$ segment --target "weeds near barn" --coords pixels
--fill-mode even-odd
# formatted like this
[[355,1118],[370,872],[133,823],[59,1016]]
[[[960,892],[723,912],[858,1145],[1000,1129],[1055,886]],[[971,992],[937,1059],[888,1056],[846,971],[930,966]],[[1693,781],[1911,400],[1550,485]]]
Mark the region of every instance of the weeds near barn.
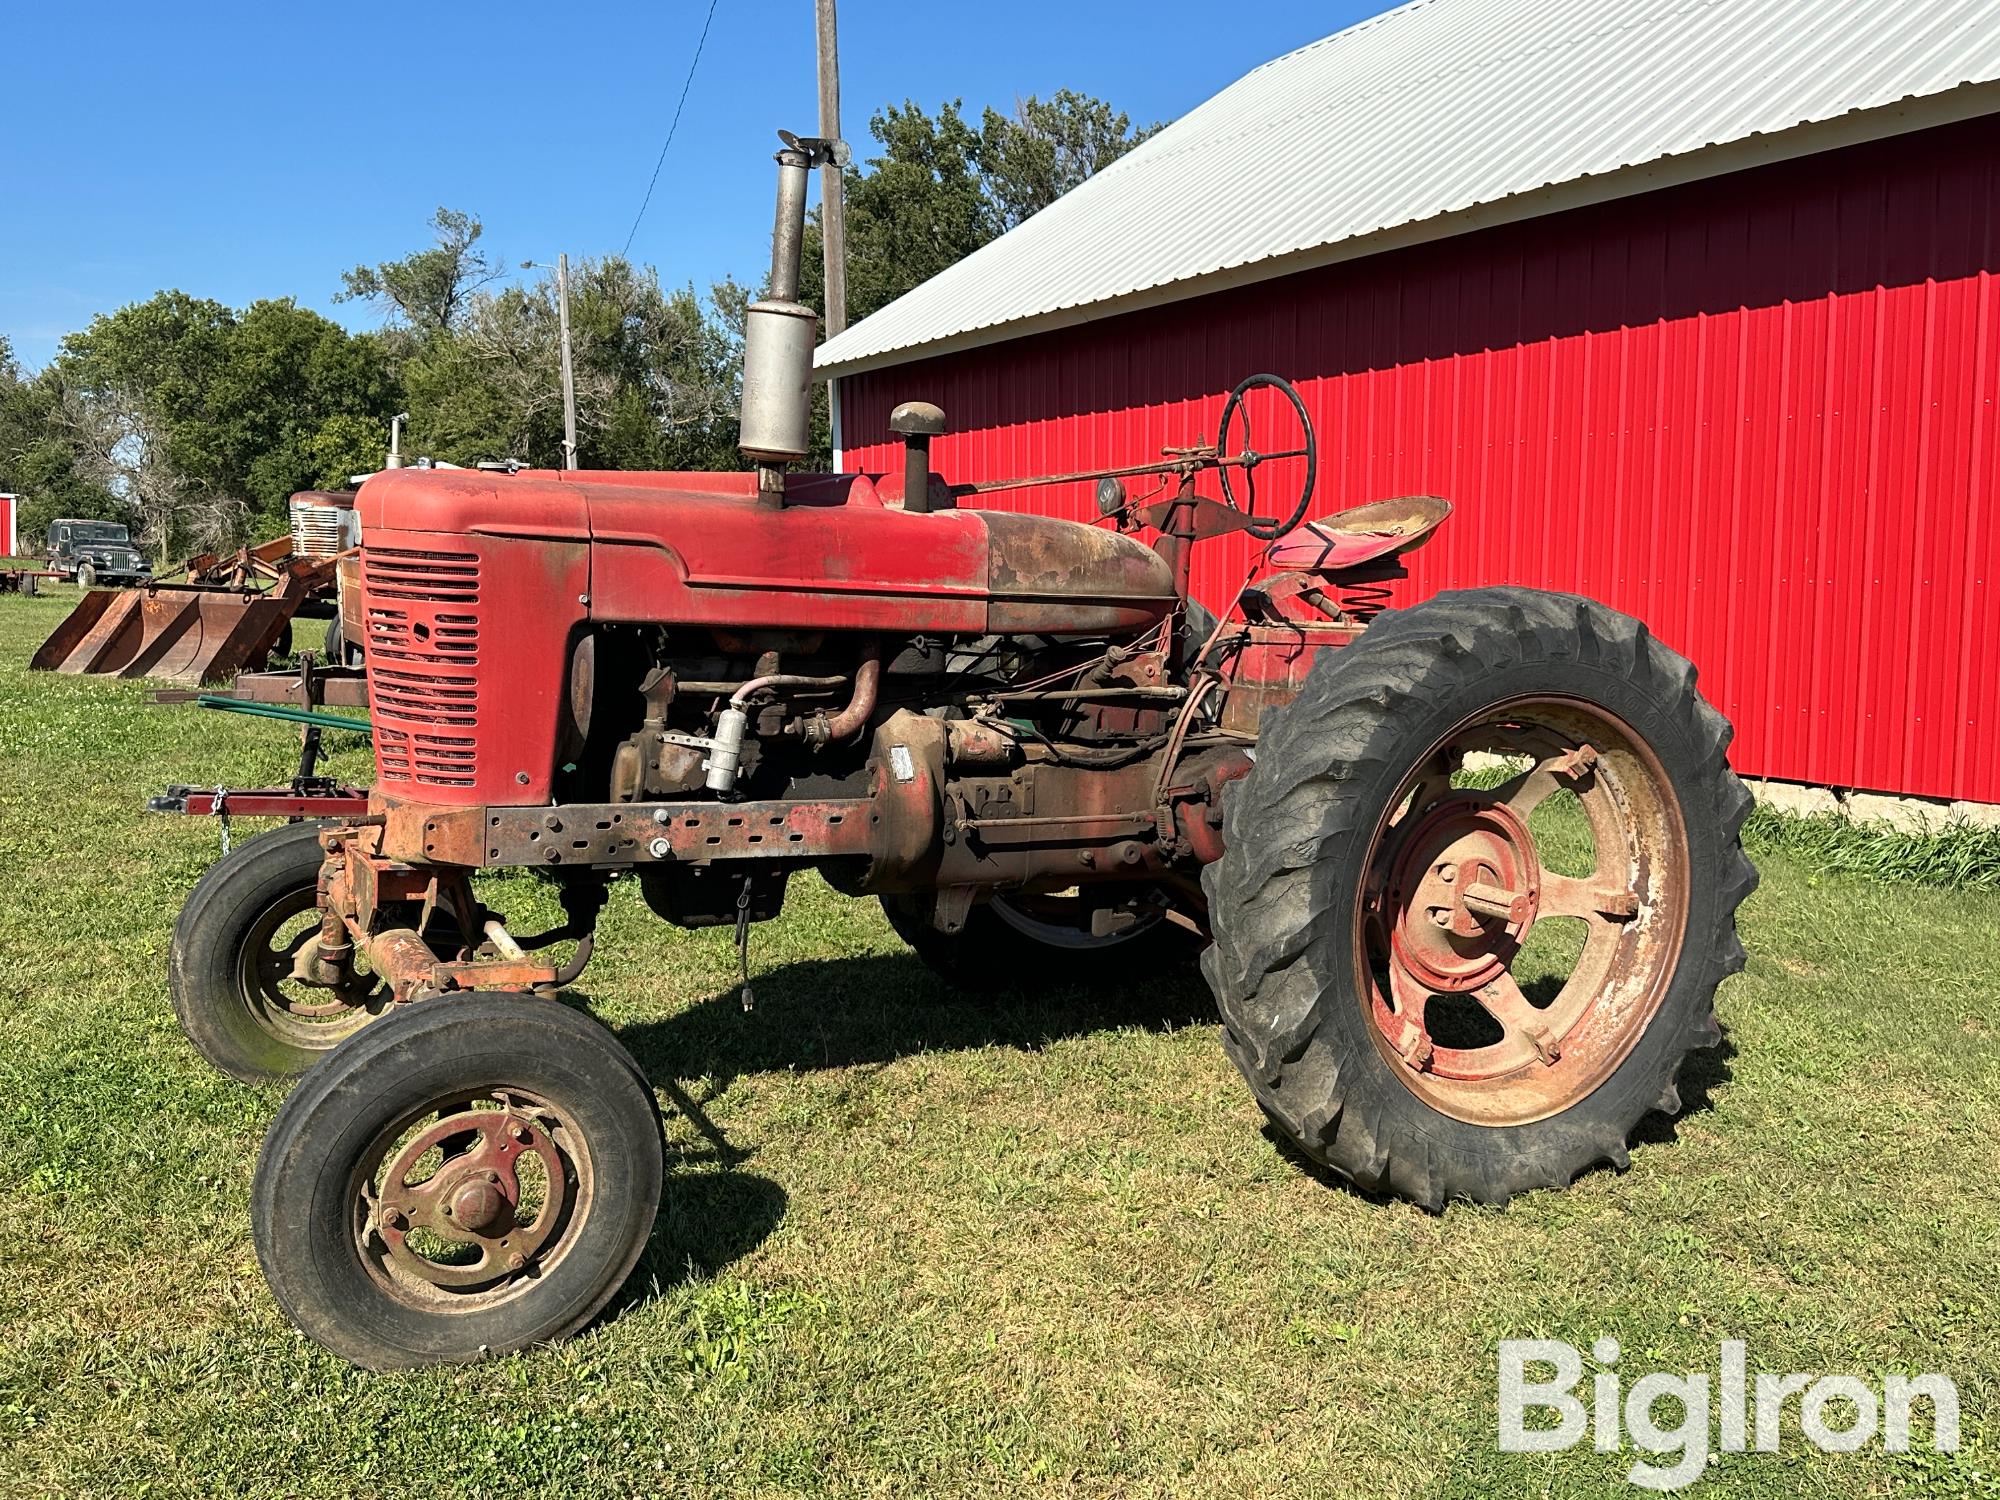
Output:
[[[242,1088],[202,1068],[173,1027],[163,974],[169,931],[183,894],[217,853],[213,823],[145,815],[143,796],[172,779],[245,785],[284,777],[294,744],[283,726],[145,703],[143,685],[29,676],[21,664],[74,596],[0,600],[0,1127],[0,1490],[13,1494],[631,1495],[1601,1495],[1616,1492],[1631,1455],[1495,1452],[1495,1348],[1502,1337],[1619,1338],[1623,1371],[1712,1369],[1719,1340],[1742,1337],[1764,1370],[1948,1372],[1966,1414],[1961,1453],[1719,1455],[1701,1495],[1994,1494],[2000,1208],[1990,1157],[2000,1126],[2000,991],[1989,975],[2000,891],[1860,876],[1756,822],[1764,883],[1744,911],[1750,966],[1719,997],[1727,1040],[1684,1075],[1689,1114],[1643,1126],[1629,1173],[1592,1172],[1568,1192],[1434,1217],[1330,1185],[1273,1145],[1221,1049],[1199,983],[968,1001],[911,961],[874,909],[802,879],[784,920],[754,934],[758,1011],[741,1014],[729,934],[660,927],[621,884],[576,999],[615,1027],[661,1091],[672,1176],[646,1260],[605,1323],[569,1345],[465,1370],[363,1376],[302,1341],[271,1305],[250,1249],[246,1201],[252,1158],[279,1094]],[[523,878],[493,889],[527,924],[555,913],[547,887]],[[337,734],[336,772],[367,774],[359,742]]]
[[1833,814],[1790,815],[1760,804],[1746,823],[1743,841],[1754,858],[1778,852],[1826,874],[1849,874],[1946,890],[2000,888],[2000,829],[1979,827],[1962,820],[1946,821],[1926,830],[1906,830],[1879,823],[1857,821]]

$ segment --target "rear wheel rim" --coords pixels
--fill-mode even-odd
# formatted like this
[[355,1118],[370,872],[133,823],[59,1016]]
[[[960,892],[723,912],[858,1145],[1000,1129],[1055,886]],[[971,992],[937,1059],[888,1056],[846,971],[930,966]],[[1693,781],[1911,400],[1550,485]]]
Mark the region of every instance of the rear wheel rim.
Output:
[[[1372,1040],[1403,1085],[1440,1112],[1478,1125],[1524,1125],[1560,1113],[1588,1095],[1623,1064],[1658,1011],[1676,969],[1687,923],[1689,853],[1677,797],[1656,755],[1626,722],[1602,707],[1567,697],[1522,697],[1472,715],[1438,740],[1403,780],[1374,834],[1354,933],[1363,1010]],[[1481,752],[1506,757],[1498,786],[1468,785],[1467,758]],[[1577,827],[1587,830],[1588,852],[1577,854]]]

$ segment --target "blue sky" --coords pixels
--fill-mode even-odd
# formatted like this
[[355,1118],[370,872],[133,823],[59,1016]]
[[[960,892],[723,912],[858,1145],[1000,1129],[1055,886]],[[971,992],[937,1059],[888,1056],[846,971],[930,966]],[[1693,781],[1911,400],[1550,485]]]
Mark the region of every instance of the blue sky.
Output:
[[[659,151],[708,4],[703,0],[644,5],[97,4],[9,6],[0,53],[0,326],[26,364],[39,365],[92,316],[174,286],[233,305],[289,294],[358,328],[371,314],[330,300],[345,267],[402,255],[425,241],[425,221],[439,203],[475,212],[504,263],[615,251],[624,243]],[[884,101],[964,99],[969,111],[1068,86],[1105,97],[1140,120],[1175,117],[1259,63],[1384,7],[1370,1],[1263,0],[1247,9],[1181,0],[1119,5],[1056,0],[915,7],[889,0],[845,0],[840,9],[845,134],[864,151],[866,117]],[[680,126],[631,254],[674,283],[760,275],[767,254],[775,129],[816,127],[812,0],[720,0]]]

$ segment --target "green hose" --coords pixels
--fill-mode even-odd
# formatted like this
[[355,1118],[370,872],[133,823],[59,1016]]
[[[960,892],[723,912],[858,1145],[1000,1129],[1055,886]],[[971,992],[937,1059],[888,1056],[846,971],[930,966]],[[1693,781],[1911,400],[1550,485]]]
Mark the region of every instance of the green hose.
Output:
[[372,724],[367,717],[353,717],[304,709],[287,705],[242,701],[218,694],[198,694],[194,699],[196,706],[351,732],[372,738]]

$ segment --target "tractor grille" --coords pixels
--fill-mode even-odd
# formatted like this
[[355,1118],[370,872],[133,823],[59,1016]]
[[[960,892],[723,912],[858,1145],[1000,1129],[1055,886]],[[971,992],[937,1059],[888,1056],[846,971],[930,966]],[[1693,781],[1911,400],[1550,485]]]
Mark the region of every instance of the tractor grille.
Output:
[[469,553],[367,547],[363,553],[365,649],[379,774],[382,778],[435,786],[471,786],[475,781],[478,743],[480,599],[479,558]]
[[370,594],[377,598],[396,598],[429,603],[438,601],[472,603],[478,599],[478,557],[468,553],[371,548],[364,555]]

